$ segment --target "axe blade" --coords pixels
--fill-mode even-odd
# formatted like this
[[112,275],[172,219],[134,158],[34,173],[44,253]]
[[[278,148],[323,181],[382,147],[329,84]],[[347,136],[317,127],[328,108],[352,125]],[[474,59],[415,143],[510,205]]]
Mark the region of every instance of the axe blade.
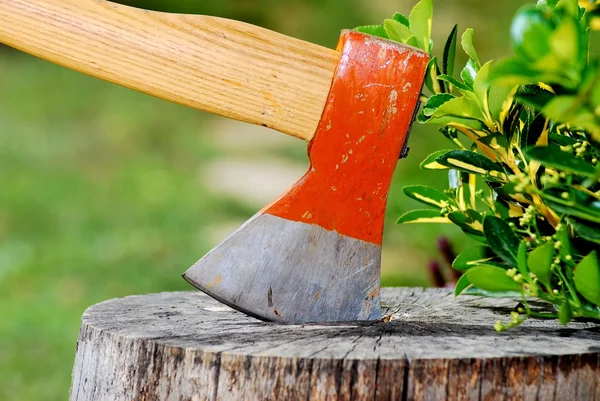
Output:
[[184,273],[184,278],[194,286],[231,307],[264,320],[287,322],[332,322],[380,319],[381,315],[380,298],[380,266],[384,216],[389,188],[398,159],[403,152],[420,94],[429,57],[418,49],[353,31],[343,31],[338,46],[341,56],[316,133],[309,145],[310,170],[287,192],[252,218]]

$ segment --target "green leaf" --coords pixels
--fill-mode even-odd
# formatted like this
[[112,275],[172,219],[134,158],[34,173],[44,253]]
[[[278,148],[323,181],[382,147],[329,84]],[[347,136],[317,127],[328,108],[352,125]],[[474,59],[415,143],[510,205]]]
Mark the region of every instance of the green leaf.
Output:
[[499,197],[496,197],[496,199],[494,203],[494,207],[497,215],[501,218],[506,219],[510,218],[510,207],[506,201]]
[[459,255],[453,262],[452,267],[457,270],[466,270],[471,268],[485,263],[491,261],[494,257],[486,257],[485,254],[490,248],[486,246],[476,246],[471,248],[470,248]]
[[477,73],[477,67],[474,61],[470,59],[469,59],[466,64],[460,75],[465,84],[472,89]]
[[561,325],[566,325],[572,320],[573,316],[573,314],[571,306],[569,302],[568,301],[564,301],[560,306],[559,311],[559,321]]
[[524,104],[533,108],[538,111],[542,111],[547,104],[556,96],[547,90],[540,87],[536,85],[527,85],[523,86],[521,91],[517,93],[515,97],[519,103]]
[[600,129],[597,124],[595,115],[590,110],[585,107],[582,107],[582,100],[575,96],[558,96],[551,100],[546,106],[543,111],[545,116],[557,122],[564,122],[576,127],[581,127],[593,133],[598,132]]
[[548,136],[549,142],[560,146],[573,146],[576,142],[577,144],[577,140],[568,136],[550,132]]
[[[548,133],[547,130],[546,118],[540,113],[540,114],[530,116],[527,120],[526,124],[521,132],[519,144],[523,150],[524,149],[537,144],[540,139],[545,132]],[[543,145],[545,141],[544,140],[539,144]]]
[[464,96],[456,97],[449,100],[440,105],[437,109],[431,116],[437,118],[447,116],[455,116],[469,119],[473,119],[483,121],[484,117],[478,104],[474,101]]
[[424,209],[420,210],[415,210],[408,212],[403,215],[397,220],[397,224],[420,223],[450,223],[449,219],[441,215],[440,214],[439,210]]
[[429,61],[426,68],[425,82],[425,86],[428,88],[431,93],[436,93],[436,85],[434,85],[433,77],[439,74],[439,69],[437,65],[437,57],[432,57]]
[[[506,117],[513,103],[515,94],[517,87],[513,85],[501,85],[495,84],[490,86],[488,97],[488,105],[490,113],[495,120],[502,123]],[[488,82],[489,80],[489,74],[488,76]]]
[[517,85],[523,85],[537,82],[535,78],[538,74],[534,71],[526,67],[520,60],[515,57],[507,57],[509,58],[504,58],[494,63],[489,75],[489,79],[492,84]]
[[516,54],[517,54],[525,61],[532,63],[550,54],[551,51],[549,43],[553,28],[551,21],[547,14],[531,5],[527,5],[518,11],[511,25],[511,41]]
[[406,42],[407,45],[412,46],[416,48],[420,48],[419,45],[417,38],[415,36],[411,36]]
[[560,200],[552,197],[548,197],[546,194],[542,194],[542,196],[546,201],[546,202],[551,209],[558,213],[563,213],[568,216],[575,217],[595,223],[600,223],[600,214],[594,209],[583,207],[579,205],[573,203],[569,204],[565,204],[565,202],[560,202]]
[[386,19],[383,26],[387,35],[389,39],[399,42],[404,43],[412,36],[410,29],[406,26],[399,22],[393,19]]
[[491,63],[491,61],[482,66],[479,71],[478,71],[473,84],[473,89],[476,96],[483,108],[486,109],[488,108],[488,94],[490,86],[488,79]]
[[526,278],[529,279],[529,271],[527,265],[527,246],[525,242],[520,242],[519,247],[517,253],[517,263],[519,272]]
[[531,199],[531,195],[524,193],[515,191],[516,183],[514,182],[509,182],[499,187],[495,188],[495,191],[500,197],[508,202],[514,203],[514,201],[521,202],[525,201],[526,202],[530,202],[532,198]]
[[468,287],[472,286],[466,274],[463,274],[457,282],[455,287],[455,291],[454,293],[455,297],[461,295]]
[[474,31],[472,28],[468,28],[463,34],[461,40],[461,44],[466,54],[475,62],[475,66],[476,66],[478,70],[481,66],[478,55],[475,49],[473,41]]
[[580,236],[588,241],[600,244],[600,224],[586,223],[573,219],[568,219],[568,221],[573,227],[579,236]]
[[425,204],[436,207],[441,208],[446,207],[454,202],[449,197],[441,192],[431,187],[418,185],[408,186],[403,188],[404,193],[409,197],[418,201]]
[[512,267],[518,267],[516,253],[520,243],[519,239],[507,222],[494,216],[485,216],[483,223],[483,228],[485,236],[490,246],[495,253]]
[[575,269],[574,280],[577,291],[586,299],[595,305],[600,306],[600,267],[599,265],[596,251],[593,251],[579,262]]
[[473,234],[471,233],[465,232],[465,235],[470,238],[477,242],[482,244],[487,245],[487,241],[484,236],[480,235]]
[[471,89],[467,85],[453,77],[448,75],[442,74],[437,77],[437,79],[448,83],[454,86],[462,92],[464,93],[466,91],[471,91]]
[[431,49],[430,43],[431,39],[433,12],[433,7],[432,0],[421,0],[412,10],[409,16],[409,23],[411,32],[416,38],[419,47],[429,53]]
[[554,247],[552,241],[534,249],[528,256],[527,261],[527,265],[532,273],[536,275],[538,279],[548,290],[552,289],[551,281],[552,273],[550,268],[554,258]]
[[397,12],[397,13],[394,14],[393,19],[408,27],[409,27],[409,21],[407,17],[402,14]]
[[455,211],[448,214],[448,219],[453,223],[459,226],[464,232],[477,235],[481,235],[483,231],[483,227],[481,222],[482,218],[477,212],[471,209],[464,211]]
[[581,307],[585,310],[593,313],[598,314],[600,313],[600,306],[596,306],[591,304],[592,303],[584,303]]
[[575,96],[558,96],[551,99],[546,105],[543,110],[544,115],[553,120],[557,122],[568,122],[574,116],[576,111],[579,106],[580,100]]
[[455,96],[447,93],[440,94],[436,94],[430,97],[427,102],[423,108],[423,114],[428,117],[432,116],[436,112],[440,106],[449,101],[455,98]]
[[[458,188],[457,201],[462,205],[466,205],[472,207],[464,212],[468,214],[473,213],[477,213],[477,219],[481,224],[482,220],[479,213],[475,212],[476,204],[476,176],[470,173],[460,172],[459,176],[460,180],[460,184]],[[481,225],[478,226],[481,228]]]
[[559,75],[553,72],[538,71],[529,67],[529,64],[524,63],[515,57],[511,57],[500,60],[494,64],[489,76],[490,83],[494,85],[504,85],[508,86],[534,84],[541,82],[549,84],[554,83],[564,83],[564,79]]
[[448,167],[437,162],[437,159],[439,156],[451,151],[452,150],[439,150],[431,154],[420,164],[420,168],[426,170],[448,170]]
[[443,65],[442,69],[443,73],[449,75],[447,76],[452,76],[454,71],[455,60],[457,40],[458,25],[455,25],[450,34],[447,40],[444,48],[443,59]]
[[365,26],[361,26],[354,29],[357,31],[363,33],[380,37],[387,39],[389,39],[387,35],[386,31],[383,25],[367,25]]
[[486,291],[473,286],[471,286],[463,291],[462,295],[478,296],[482,296],[490,298],[516,298],[521,297],[521,292],[513,291]]
[[521,291],[521,286],[506,274],[507,270],[493,266],[479,266],[468,270],[466,274],[470,283],[481,290],[493,292],[517,291]]
[[598,171],[589,163],[582,159],[577,158],[576,156],[570,153],[562,151],[559,147],[552,145],[543,147],[542,146],[530,148],[526,150],[526,155],[530,158],[538,161],[549,167],[574,173],[593,178],[598,177]]
[[600,126],[597,122],[596,116],[587,108],[580,108],[572,118],[569,122],[573,129],[577,130],[579,128],[588,131],[591,137],[595,138],[600,144]]
[[[432,117],[428,119],[424,119],[420,118],[418,120],[420,123],[437,125],[450,125],[456,127],[464,127],[469,128],[475,130],[480,130],[484,129],[484,124],[479,120],[470,118],[453,116],[454,115],[448,115],[440,117]],[[419,116],[422,117],[422,115]]]
[[470,173],[482,175],[482,176],[495,178],[504,179],[505,175],[500,166],[481,154],[465,150],[452,150],[441,155],[436,159],[438,163],[446,166]]
[[580,47],[579,40],[579,31],[574,20],[566,18],[562,20],[560,24],[549,39],[549,44],[552,50],[553,56],[559,60],[563,60],[568,64],[573,64],[577,60]]
[[574,17],[579,18],[579,8],[578,1],[576,0],[561,0],[557,3],[556,8],[559,9],[563,9],[569,13],[570,15]]

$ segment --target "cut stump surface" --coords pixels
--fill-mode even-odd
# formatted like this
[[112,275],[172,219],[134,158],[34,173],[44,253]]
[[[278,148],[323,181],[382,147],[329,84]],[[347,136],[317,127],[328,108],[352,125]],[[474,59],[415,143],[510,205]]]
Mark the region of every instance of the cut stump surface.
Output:
[[71,389],[71,401],[110,400],[468,400],[600,400],[600,325],[578,321],[565,328],[552,321],[530,319],[522,327],[500,334],[491,327],[497,319],[504,319],[517,304],[516,300],[473,297],[454,298],[448,290],[399,288],[383,290],[382,295],[391,320],[387,322],[320,325],[281,325],[259,321],[227,307],[199,292],[161,293],[110,300],[91,307],[83,314]]

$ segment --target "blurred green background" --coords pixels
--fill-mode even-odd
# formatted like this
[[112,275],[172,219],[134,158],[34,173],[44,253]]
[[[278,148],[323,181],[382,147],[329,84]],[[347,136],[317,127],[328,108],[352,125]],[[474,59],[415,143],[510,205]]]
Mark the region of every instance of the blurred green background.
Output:
[[[96,80],[0,46],[0,401],[67,400],[80,316],[88,305],[115,297],[161,291],[192,290],[179,275],[244,220],[297,179],[306,167],[305,143],[265,129],[234,122],[175,105]],[[363,0],[172,0],[128,0],[128,4],[162,10],[208,14],[242,20],[334,48],[341,29],[379,22],[397,11],[408,13],[415,1]],[[466,246],[465,239],[453,226],[427,225],[395,226],[393,222],[401,213],[419,206],[402,195],[402,185],[426,183],[443,188],[446,184],[445,175],[420,171],[417,164],[431,151],[450,146],[435,129],[416,126],[411,137],[409,158],[400,162],[390,197],[384,249],[383,285],[429,286],[427,261],[436,257],[435,241],[440,234],[449,236],[458,250]],[[509,20],[522,1],[486,2],[475,0],[438,0],[435,5],[434,29],[438,52],[453,25],[476,28],[476,42],[482,61],[507,53]]]

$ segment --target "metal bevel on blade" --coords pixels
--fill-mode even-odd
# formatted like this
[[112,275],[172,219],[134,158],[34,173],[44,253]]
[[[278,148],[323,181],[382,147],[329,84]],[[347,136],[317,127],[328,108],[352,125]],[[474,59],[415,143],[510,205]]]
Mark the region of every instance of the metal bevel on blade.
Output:
[[184,278],[197,288],[232,307],[262,319],[285,322],[309,322],[373,320],[381,318],[380,295],[380,264],[381,246],[344,236],[317,226],[260,213],[256,215],[195,264],[184,274]]

